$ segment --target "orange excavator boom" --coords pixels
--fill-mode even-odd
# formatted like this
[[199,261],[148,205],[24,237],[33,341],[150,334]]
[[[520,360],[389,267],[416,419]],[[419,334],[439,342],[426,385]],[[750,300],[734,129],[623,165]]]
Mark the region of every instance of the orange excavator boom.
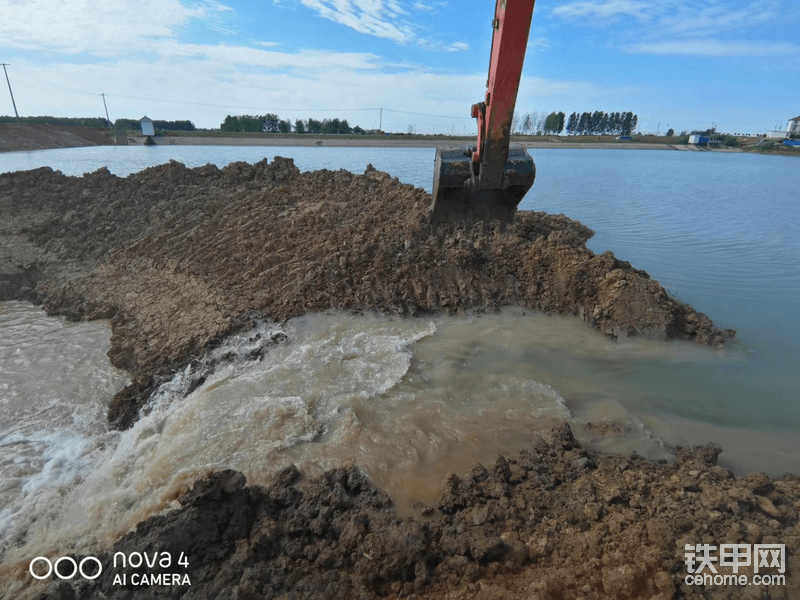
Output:
[[497,0],[492,24],[493,34],[491,55],[485,100],[472,106],[472,116],[478,120],[478,137],[476,146],[466,149],[437,149],[434,170],[433,202],[430,215],[431,223],[435,225],[463,221],[471,222],[476,220],[512,222],[517,206],[533,184],[535,177],[535,165],[525,149],[510,147],[511,129],[535,0]]

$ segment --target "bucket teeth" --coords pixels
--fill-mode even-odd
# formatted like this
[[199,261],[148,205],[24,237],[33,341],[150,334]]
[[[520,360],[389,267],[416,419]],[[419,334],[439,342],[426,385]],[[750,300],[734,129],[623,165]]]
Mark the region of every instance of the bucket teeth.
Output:
[[471,159],[465,149],[449,150],[437,149],[434,170],[433,201],[430,213],[430,223],[434,225],[476,221],[512,223],[518,205],[533,184],[535,177],[535,165],[525,149],[519,148],[509,150],[509,156],[504,168],[503,184],[502,188],[481,188],[479,178],[473,175]]

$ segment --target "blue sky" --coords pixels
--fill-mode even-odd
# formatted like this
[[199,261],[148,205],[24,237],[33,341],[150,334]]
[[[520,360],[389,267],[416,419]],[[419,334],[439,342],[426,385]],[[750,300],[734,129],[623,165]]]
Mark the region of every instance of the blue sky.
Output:
[[[118,0],[100,4],[93,0],[0,0],[0,62],[10,63],[8,71],[20,115],[104,116],[101,94],[105,92],[110,118],[190,119],[199,127],[218,127],[226,115],[276,113],[282,118],[347,118],[351,125],[402,132],[475,133],[469,106],[483,98],[488,67],[494,0],[262,0],[258,1]],[[705,129],[715,124],[720,131],[761,134],[800,114],[800,1],[792,0],[753,2],[730,0],[612,0],[551,2],[540,0],[536,4],[517,107],[518,114],[557,111],[633,111],[639,115],[640,131]],[[0,114],[14,114],[6,88],[0,87]]]

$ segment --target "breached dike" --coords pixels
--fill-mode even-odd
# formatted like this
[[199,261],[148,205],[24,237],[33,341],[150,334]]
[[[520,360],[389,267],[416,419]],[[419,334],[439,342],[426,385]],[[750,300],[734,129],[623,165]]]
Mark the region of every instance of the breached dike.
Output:
[[584,245],[594,232],[565,216],[520,210],[512,227],[483,222],[467,227],[432,229],[427,223],[430,195],[369,166],[362,176],[341,170],[301,173],[290,159],[276,157],[273,162],[234,163],[222,169],[209,165],[191,170],[175,161],[120,179],[104,169],[77,178],[44,169],[0,175],[0,298],[42,301],[49,312],[73,319],[113,318],[111,363],[130,372],[135,382],[118,395],[110,408],[110,420],[116,428],[128,428],[157,384],[200,357],[207,348],[260,317],[278,321],[308,312],[336,308],[379,311],[404,315],[492,310],[505,305],[519,305],[544,312],[575,315],[611,338],[639,335],[655,339],[686,339],[719,346],[734,332],[717,330],[708,317],[669,297],[661,285],[610,252],[596,255]]

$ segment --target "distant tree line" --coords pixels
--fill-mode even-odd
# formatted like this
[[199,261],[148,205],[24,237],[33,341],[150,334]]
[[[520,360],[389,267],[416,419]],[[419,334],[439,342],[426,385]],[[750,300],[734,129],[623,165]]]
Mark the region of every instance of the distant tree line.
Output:
[[566,116],[564,112],[552,112],[548,114],[544,112],[534,112],[521,115],[515,115],[512,124],[512,132],[526,135],[538,135],[557,134],[563,132]]
[[567,132],[571,135],[631,135],[636,129],[639,117],[632,112],[617,112],[607,113],[603,111],[596,111],[592,113],[586,112],[579,114],[575,111],[571,114],[567,123]]
[[280,119],[275,114],[269,114],[262,116],[243,115],[235,116],[227,115],[220,127],[221,131],[232,132],[276,132],[280,131]]
[[512,131],[517,134],[530,135],[547,135],[560,134],[565,131],[571,135],[630,135],[635,131],[639,117],[632,112],[616,112],[608,113],[601,111],[579,113],[574,112],[567,118],[564,112],[553,112],[547,113],[543,111],[515,115],[512,124]]
[[[186,120],[169,121],[159,120],[154,120],[154,129],[165,131],[195,131],[196,128],[192,121]],[[137,130],[141,128],[139,120],[129,119],[117,119],[114,124],[117,130]]]
[[346,119],[325,119],[321,121],[311,118],[306,120],[296,119],[293,126],[290,120],[282,120],[276,115],[271,113],[261,116],[242,115],[238,116],[227,115],[220,127],[221,131],[232,132],[288,133],[294,132],[300,134],[308,133],[313,134],[362,134],[366,131],[359,126],[351,127]]
[[[20,117],[19,122],[26,124],[72,125],[90,127],[108,127],[109,123],[106,119],[98,117],[84,118],[55,117],[51,116],[36,116],[34,117]],[[0,123],[14,123],[18,122],[16,117],[12,116],[0,116]]]

